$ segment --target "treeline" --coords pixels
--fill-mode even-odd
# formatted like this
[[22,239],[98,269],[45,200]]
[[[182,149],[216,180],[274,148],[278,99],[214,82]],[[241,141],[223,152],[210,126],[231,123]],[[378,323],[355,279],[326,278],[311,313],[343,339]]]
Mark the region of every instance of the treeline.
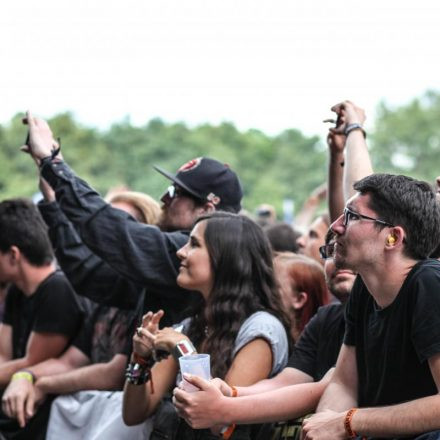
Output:
[[[49,122],[55,135],[61,138],[63,155],[76,172],[102,193],[115,186],[125,185],[133,189],[146,192],[158,199],[168,184],[163,177],[152,169],[152,165],[158,165],[172,172],[189,159],[200,156],[210,156],[230,164],[238,173],[242,181],[245,193],[244,207],[252,212],[259,203],[273,203],[281,212],[282,200],[286,198],[293,199],[297,210],[313,189],[325,180],[327,167],[327,154],[325,142],[316,136],[307,137],[297,129],[289,129],[276,136],[269,136],[258,130],[238,131],[234,125],[226,122],[216,126],[206,124],[190,129],[183,123],[168,124],[158,119],[151,120],[142,127],[133,126],[127,121],[114,124],[109,130],[101,131],[83,126],[75,121],[71,114],[65,113],[54,116]],[[376,171],[404,173],[430,181],[440,174],[439,154],[440,150],[440,93],[428,92],[407,105],[394,109],[388,108],[384,103],[380,104],[374,133],[369,133],[369,142]],[[7,124],[0,127],[0,198],[30,196],[37,191],[37,175],[34,164],[20,152],[18,147],[23,143],[27,130],[21,123],[22,114],[18,114]]]

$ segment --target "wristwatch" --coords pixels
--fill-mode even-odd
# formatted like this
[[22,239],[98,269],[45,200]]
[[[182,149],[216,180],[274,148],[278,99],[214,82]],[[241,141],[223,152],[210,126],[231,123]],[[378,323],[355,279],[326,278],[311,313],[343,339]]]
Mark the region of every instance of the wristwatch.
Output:
[[196,353],[196,350],[191,341],[184,339],[176,343],[172,350],[172,354],[176,361],[182,356],[189,355]]

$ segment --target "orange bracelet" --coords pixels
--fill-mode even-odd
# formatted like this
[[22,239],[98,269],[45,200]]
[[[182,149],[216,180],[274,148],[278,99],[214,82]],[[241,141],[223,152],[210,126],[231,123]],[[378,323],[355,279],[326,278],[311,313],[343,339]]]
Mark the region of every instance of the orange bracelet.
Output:
[[351,424],[352,419],[354,415],[357,410],[357,408],[351,408],[346,414],[344,421],[344,425],[346,433],[349,438],[356,438],[357,436],[356,432],[352,429]]
[[[227,427],[223,428],[221,432],[222,436],[222,439],[227,440],[231,437],[236,427],[236,425],[234,424],[232,424]],[[237,397],[238,395],[238,391],[236,387],[235,386],[231,386],[231,397]]]
[[228,426],[226,430],[222,432],[222,439],[226,440],[230,439],[236,427],[236,425],[234,424],[232,424]]

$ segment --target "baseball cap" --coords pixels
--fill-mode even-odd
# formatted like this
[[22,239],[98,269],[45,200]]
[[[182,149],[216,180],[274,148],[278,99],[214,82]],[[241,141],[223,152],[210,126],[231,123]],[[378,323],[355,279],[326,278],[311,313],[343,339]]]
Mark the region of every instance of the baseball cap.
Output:
[[170,173],[157,166],[153,168],[196,198],[212,202],[218,210],[237,212],[241,211],[241,201],[243,194],[241,185],[237,175],[228,165],[207,157],[200,157],[191,160],[181,166],[176,174]]

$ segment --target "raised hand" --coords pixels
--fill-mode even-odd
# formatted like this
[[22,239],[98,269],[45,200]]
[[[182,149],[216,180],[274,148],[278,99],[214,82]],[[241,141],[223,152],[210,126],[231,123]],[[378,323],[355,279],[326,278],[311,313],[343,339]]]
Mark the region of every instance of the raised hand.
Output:
[[331,132],[338,133],[344,133],[345,128],[349,125],[357,123],[361,125],[365,122],[366,118],[365,111],[361,108],[356,106],[353,102],[347,100],[333,106],[331,109],[333,111],[337,114],[338,118],[338,122],[336,127],[330,129]]
[[150,357],[154,348],[154,344],[159,327],[160,320],[164,315],[164,310],[160,310],[155,313],[151,312],[151,311],[144,315],[142,319],[142,325],[136,329],[136,331],[133,337],[133,351],[142,357],[146,358]]
[[174,348],[176,344],[184,339],[189,340],[187,336],[181,333],[170,327],[157,331],[154,343],[154,348],[157,350],[164,350],[170,352]]
[[53,137],[51,129],[45,120],[32,116],[31,112],[27,110],[26,116],[23,120],[23,123],[28,125],[29,129],[28,144],[21,147],[21,150],[30,154],[34,160],[38,163],[44,158],[50,156],[54,150],[58,148],[58,144]]

